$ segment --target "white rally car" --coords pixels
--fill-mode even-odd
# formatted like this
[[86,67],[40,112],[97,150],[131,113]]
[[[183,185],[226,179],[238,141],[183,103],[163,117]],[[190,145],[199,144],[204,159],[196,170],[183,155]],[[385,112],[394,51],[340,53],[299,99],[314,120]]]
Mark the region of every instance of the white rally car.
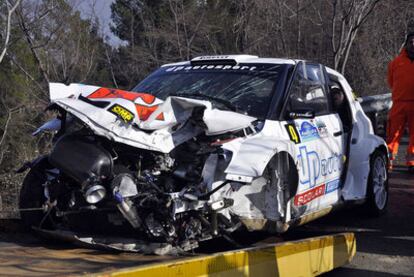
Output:
[[58,111],[58,117],[37,130],[36,134],[46,130],[57,130],[54,147],[50,153],[27,164],[25,168],[31,168],[23,184],[20,199],[21,216],[26,225],[46,234],[100,246],[132,251],[164,253],[195,248],[200,241],[222,236],[230,239],[230,233],[240,228],[284,233],[289,227],[302,224],[326,214],[344,203],[363,203],[372,214],[381,214],[385,210],[388,198],[387,149],[385,142],[373,133],[371,123],[353,96],[351,87],[341,74],[320,64],[297,60],[262,58],[247,55],[202,56],[188,61],[163,66],[150,75],[130,91],[75,84],[69,85],[50,83],[51,109]]

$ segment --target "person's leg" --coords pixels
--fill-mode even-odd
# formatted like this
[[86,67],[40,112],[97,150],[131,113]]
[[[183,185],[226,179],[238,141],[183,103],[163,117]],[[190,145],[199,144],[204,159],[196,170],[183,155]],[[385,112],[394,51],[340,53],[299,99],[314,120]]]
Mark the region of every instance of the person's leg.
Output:
[[414,167],[414,102],[410,103],[409,102],[407,106],[406,107],[406,111],[408,124],[409,138],[409,144],[407,150],[407,154],[406,161],[408,166],[410,167]]
[[388,116],[387,131],[387,144],[389,149],[390,157],[390,161],[394,160],[398,152],[399,143],[401,138],[403,134],[406,121],[406,116],[404,112],[404,108],[403,104],[399,103],[393,103],[393,104]]

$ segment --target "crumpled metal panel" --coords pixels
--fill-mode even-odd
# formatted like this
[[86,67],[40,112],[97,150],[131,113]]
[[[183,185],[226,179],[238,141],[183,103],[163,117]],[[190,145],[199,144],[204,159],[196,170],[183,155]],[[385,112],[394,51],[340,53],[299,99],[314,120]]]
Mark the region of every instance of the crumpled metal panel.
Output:
[[116,237],[106,236],[102,237],[94,235],[95,236],[82,236],[71,231],[55,230],[49,230],[33,227],[34,230],[41,235],[47,238],[55,239],[68,242],[73,243],[82,247],[86,247],[107,250],[113,250],[127,252],[162,255],[172,255],[180,253],[183,250],[172,246],[171,244],[150,242],[122,237]]
[[[124,91],[116,92],[112,95],[97,94],[101,88],[93,86],[74,84],[67,86],[63,84],[51,83],[50,88],[51,101],[79,118],[97,134],[112,140],[139,148],[168,153],[178,145],[193,137],[201,132],[200,126],[195,126],[180,133],[181,124],[185,123],[192,116],[195,108],[201,108],[203,112],[202,119],[206,127],[204,131],[208,135],[215,135],[247,128],[256,118],[230,111],[224,111],[213,108],[209,101],[199,100],[180,97],[169,97],[164,101],[156,98],[151,95]],[[109,111],[107,107],[101,108],[78,99],[79,96],[86,97],[92,101],[97,100],[109,102],[108,108],[118,104],[135,115],[133,122],[127,123],[121,120],[114,114]],[[152,96],[153,104],[143,103],[143,99]],[[178,126],[176,131],[171,130],[173,126]],[[137,99],[132,100],[136,95]]]

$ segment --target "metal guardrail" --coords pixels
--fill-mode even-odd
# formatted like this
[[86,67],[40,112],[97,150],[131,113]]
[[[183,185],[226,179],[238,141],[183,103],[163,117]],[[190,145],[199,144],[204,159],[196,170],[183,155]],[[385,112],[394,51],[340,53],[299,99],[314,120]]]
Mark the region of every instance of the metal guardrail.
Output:
[[386,130],[387,122],[388,112],[392,105],[391,93],[377,95],[361,97],[357,98],[357,100],[361,105],[362,108],[367,115],[370,119],[372,123],[374,130],[376,134],[385,138],[386,134]]
[[392,104],[391,95],[391,93],[386,93],[388,94],[384,94],[369,96],[361,97],[357,98],[358,102],[359,102],[366,113],[373,112],[381,112],[388,111],[390,108]]
[[174,276],[274,276],[287,277],[304,276],[315,276],[330,271],[335,268],[342,266],[351,261],[356,252],[356,241],[353,233],[341,233],[343,234],[330,235],[300,240],[267,245],[197,257],[184,259],[162,263],[158,263],[115,271],[96,275],[97,276],[118,276],[122,277],[137,276],[163,276],[165,277]]

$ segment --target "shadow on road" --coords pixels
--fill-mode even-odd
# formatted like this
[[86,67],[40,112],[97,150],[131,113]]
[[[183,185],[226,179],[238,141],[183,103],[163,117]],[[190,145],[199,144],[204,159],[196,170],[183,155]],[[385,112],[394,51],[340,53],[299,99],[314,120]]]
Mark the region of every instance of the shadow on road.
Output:
[[414,276],[414,174],[409,174],[406,167],[400,166],[390,174],[391,178],[389,186],[390,196],[386,213],[379,217],[368,217],[360,207],[340,211],[302,227],[302,230],[317,230],[331,233],[348,231],[356,233],[357,245],[357,254],[352,263],[346,268],[337,269],[323,276]]

